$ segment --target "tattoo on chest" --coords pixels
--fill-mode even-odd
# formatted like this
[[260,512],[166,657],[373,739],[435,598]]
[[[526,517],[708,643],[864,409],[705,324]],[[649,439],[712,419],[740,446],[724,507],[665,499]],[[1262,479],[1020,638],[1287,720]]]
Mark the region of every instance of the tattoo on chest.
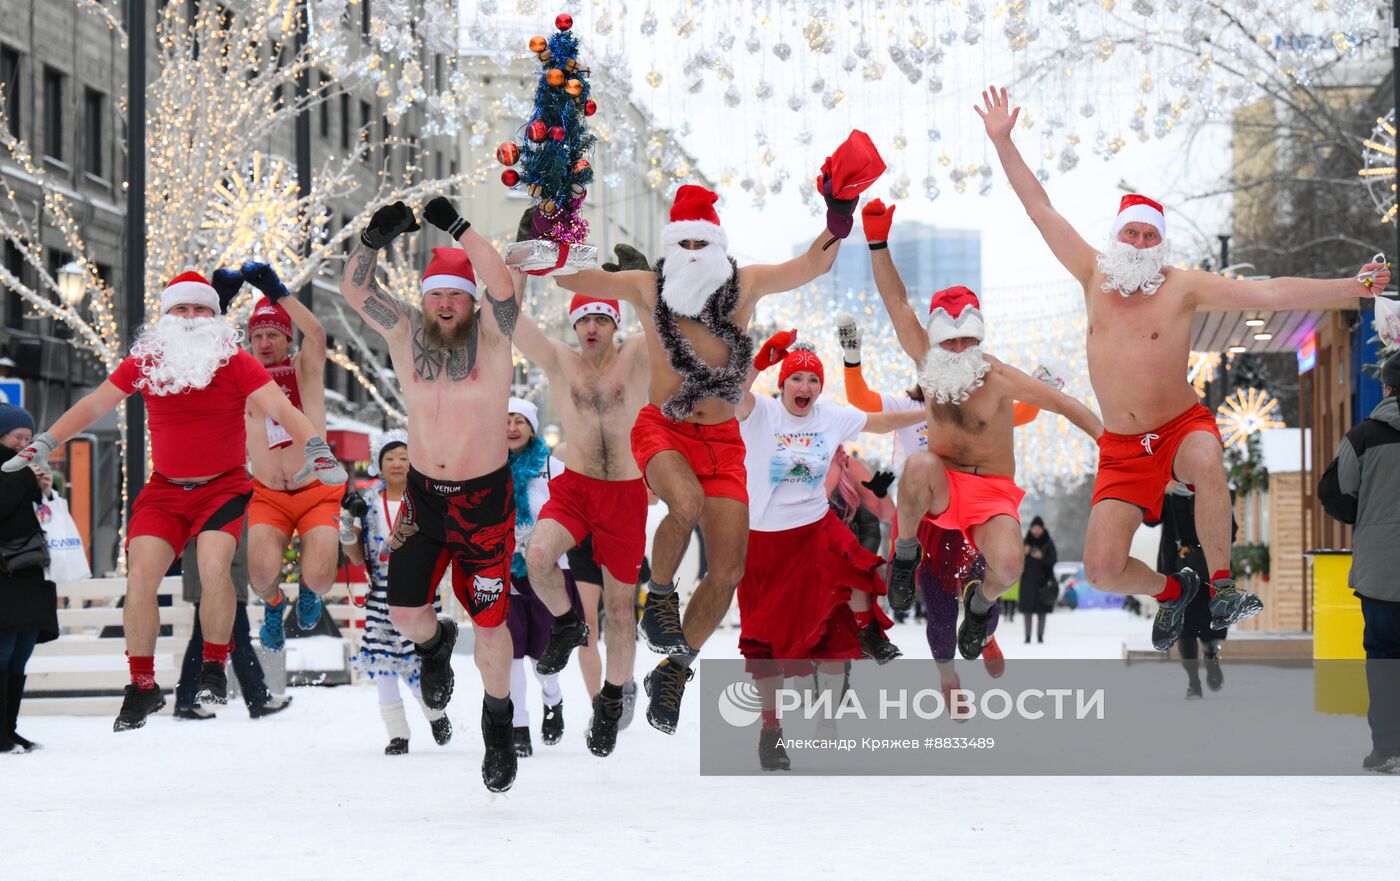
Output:
[[512,337],[520,312],[520,306],[514,296],[501,300],[488,296],[487,300],[491,305],[493,314],[498,327],[506,338]]
[[421,380],[431,382],[443,378],[449,381],[461,381],[469,379],[474,369],[477,356],[479,320],[474,321],[464,346],[447,349],[435,348],[428,343],[424,329],[421,325],[415,329],[412,339],[412,352],[415,375]]

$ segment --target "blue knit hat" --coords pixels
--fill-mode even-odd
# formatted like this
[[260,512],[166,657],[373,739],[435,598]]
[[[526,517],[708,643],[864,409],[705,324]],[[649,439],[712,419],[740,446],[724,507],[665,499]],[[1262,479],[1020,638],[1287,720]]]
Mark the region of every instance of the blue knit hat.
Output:
[[23,408],[6,403],[0,402],[0,436],[6,435],[17,428],[27,428],[32,432],[35,426],[32,416]]

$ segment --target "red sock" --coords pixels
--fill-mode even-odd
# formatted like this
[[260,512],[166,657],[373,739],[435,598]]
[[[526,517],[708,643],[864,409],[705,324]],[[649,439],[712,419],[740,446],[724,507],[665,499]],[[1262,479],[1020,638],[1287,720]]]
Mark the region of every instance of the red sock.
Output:
[[780,727],[776,711],[776,709],[764,708],[761,710],[762,726],[765,729],[776,728]]
[[275,597],[273,599],[264,601],[266,605],[273,607],[279,606],[285,601],[286,597],[282,590],[279,588],[276,593]]
[[1154,595],[1154,599],[1159,601],[1166,602],[1177,600],[1182,595],[1182,586],[1179,578],[1175,575],[1170,575],[1166,577],[1166,585],[1164,589],[1161,593]]
[[1226,569],[1215,570],[1211,577],[1210,593],[1212,597],[1215,595],[1214,583],[1221,580],[1230,581],[1231,577],[1230,570]]
[[855,621],[859,629],[863,630],[871,624],[874,620],[874,613],[872,608],[867,610],[854,612]]
[[132,656],[128,654],[128,663],[132,684],[143,690],[156,689],[156,682],[154,676],[154,656]]
[[203,662],[213,662],[221,664],[225,663],[232,647],[231,644],[220,644],[212,643],[206,640],[203,644]]

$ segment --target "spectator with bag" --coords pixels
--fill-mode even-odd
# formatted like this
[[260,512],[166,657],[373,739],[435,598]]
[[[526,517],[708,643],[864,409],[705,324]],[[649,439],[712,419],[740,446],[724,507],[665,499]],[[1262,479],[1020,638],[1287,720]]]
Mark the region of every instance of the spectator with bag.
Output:
[[67,501],[61,492],[55,490],[55,476],[51,470],[37,472],[41,498],[36,507],[36,513],[48,544],[50,560],[46,573],[47,578],[56,585],[60,585],[91,578],[91,570],[81,535],[69,509]]
[[1032,617],[1036,623],[1036,641],[1043,644],[1047,613],[1052,612],[1059,597],[1059,587],[1053,569],[1057,559],[1056,547],[1044,525],[1043,519],[1037,515],[1032,521],[1024,539],[1025,555],[1021,580],[1019,607],[1024,615],[1025,643],[1031,643]]
[[[39,746],[17,732],[17,719],[26,681],[25,668],[36,644],[58,638],[56,586],[45,578],[44,568],[49,562],[48,546],[34,508],[41,500],[38,476],[30,467],[0,473],[0,753],[35,750]],[[32,442],[34,419],[22,408],[0,402],[0,462],[8,461]]]

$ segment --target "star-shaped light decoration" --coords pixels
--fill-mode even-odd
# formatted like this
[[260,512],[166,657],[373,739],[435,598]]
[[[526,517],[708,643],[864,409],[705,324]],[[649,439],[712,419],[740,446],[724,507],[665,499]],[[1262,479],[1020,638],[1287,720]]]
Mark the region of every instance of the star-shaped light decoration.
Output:
[[1225,400],[1217,412],[1217,423],[1227,447],[1234,446],[1243,447],[1250,436],[1262,430],[1285,427],[1283,423],[1272,416],[1279,402],[1266,392],[1256,388],[1238,389]]

